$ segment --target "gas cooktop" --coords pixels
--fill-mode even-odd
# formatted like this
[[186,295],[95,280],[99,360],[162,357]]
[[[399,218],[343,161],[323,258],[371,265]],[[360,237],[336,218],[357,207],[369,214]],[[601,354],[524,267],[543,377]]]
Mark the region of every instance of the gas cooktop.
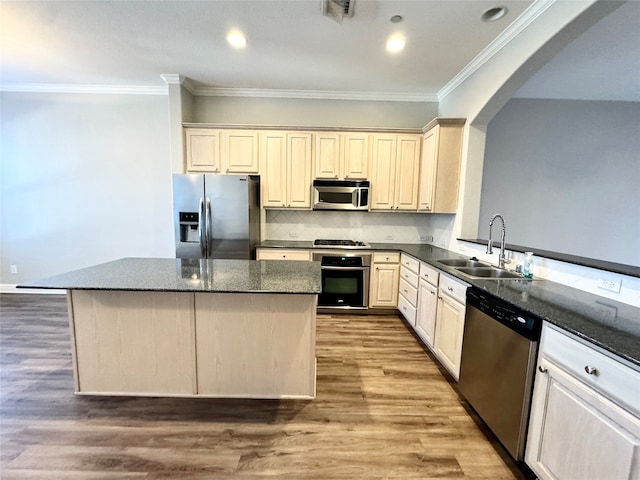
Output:
[[346,240],[320,239],[315,240],[313,245],[314,247],[333,248],[350,248],[354,249],[365,248],[372,248],[368,243],[360,241]]

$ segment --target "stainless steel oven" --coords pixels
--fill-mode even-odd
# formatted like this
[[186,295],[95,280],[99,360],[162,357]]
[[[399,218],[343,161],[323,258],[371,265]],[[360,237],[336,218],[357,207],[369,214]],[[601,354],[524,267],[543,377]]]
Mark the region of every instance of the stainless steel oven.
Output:
[[318,308],[323,309],[367,309],[369,297],[369,280],[371,260],[371,253],[364,252],[318,251],[313,253],[313,261],[321,261],[321,272],[322,282],[321,292],[318,297]]

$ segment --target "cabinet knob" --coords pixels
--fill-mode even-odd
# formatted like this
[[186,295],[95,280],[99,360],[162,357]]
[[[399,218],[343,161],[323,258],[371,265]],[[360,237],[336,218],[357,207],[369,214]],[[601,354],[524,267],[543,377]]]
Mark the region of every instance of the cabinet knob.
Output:
[[588,365],[584,367],[584,369],[587,374],[596,376],[599,375],[599,370],[598,372],[597,368]]
[[228,167],[226,170],[226,173],[229,173],[230,169]]
[[540,364],[538,367],[538,371],[541,373],[546,373],[548,372],[547,368],[543,367]]
[[451,287],[447,287],[447,289],[449,292],[453,292],[453,288]]
[[338,175],[335,175],[334,178],[338,178]]

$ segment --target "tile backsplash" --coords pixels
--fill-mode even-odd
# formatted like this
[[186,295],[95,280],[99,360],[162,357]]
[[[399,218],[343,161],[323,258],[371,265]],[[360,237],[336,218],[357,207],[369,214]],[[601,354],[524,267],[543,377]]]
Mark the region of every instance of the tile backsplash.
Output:
[[284,210],[266,210],[265,238],[271,240],[314,240],[319,238],[330,239],[347,239],[374,242],[420,243],[438,243],[430,226],[430,215],[425,214],[411,213],[339,211],[306,211]]

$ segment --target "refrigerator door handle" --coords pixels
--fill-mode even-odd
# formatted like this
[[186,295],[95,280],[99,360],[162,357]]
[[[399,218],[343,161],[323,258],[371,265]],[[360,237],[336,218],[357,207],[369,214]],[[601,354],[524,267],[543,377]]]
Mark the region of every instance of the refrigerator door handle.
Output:
[[205,205],[202,196],[199,201],[199,212],[198,231],[200,247],[201,256],[206,259],[206,224]]
[[207,196],[206,201],[206,250],[207,250],[206,254],[206,258],[210,257],[212,253],[213,229],[212,214],[211,203],[209,198]]

